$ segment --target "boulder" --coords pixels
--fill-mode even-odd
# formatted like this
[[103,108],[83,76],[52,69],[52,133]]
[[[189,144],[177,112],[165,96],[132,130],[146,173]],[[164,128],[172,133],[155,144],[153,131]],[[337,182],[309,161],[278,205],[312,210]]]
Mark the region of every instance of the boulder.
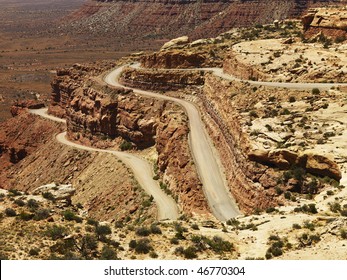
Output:
[[296,166],[304,168],[308,173],[322,177],[327,176],[334,179],[338,181],[341,179],[342,175],[337,163],[325,156],[311,153],[305,153],[299,154],[295,152],[289,150],[283,149],[277,149],[272,151],[258,150],[254,150],[248,153],[248,158],[253,161],[267,165],[274,166],[278,168],[286,170],[291,168],[292,166]]
[[338,181],[342,178],[342,175],[337,163],[328,158],[324,156],[310,153],[306,153],[302,155],[301,155],[298,161],[302,163],[306,163],[305,164],[304,168],[310,173],[320,176],[327,176],[334,179]]
[[161,50],[165,50],[180,46],[185,45],[189,43],[189,37],[187,36],[183,36],[181,37],[180,37],[173,39],[170,41],[166,43],[162,46]]
[[71,197],[75,194],[76,190],[71,184],[61,185],[59,185],[55,183],[51,183],[37,188],[32,192],[33,195],[37,195],[42,194],[47,192],[52,194],[54,200],[65,200],[69,202],[71,202]]

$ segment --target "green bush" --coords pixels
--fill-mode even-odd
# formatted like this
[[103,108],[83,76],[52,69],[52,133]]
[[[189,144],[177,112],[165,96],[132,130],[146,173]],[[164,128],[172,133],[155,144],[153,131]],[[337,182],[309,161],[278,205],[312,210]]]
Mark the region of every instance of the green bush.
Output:
[[151,232],[147,227],[139,227],[141,228],[137,228],[135,231],[136,235],[141,236],[149,236]]
[[32,256],[38,256],[40,251],[38,248],[33,248],[29,250],[29,255]]
[[104,245],[101,252],[100,259],[103,260],[116,260],[118,259],[115,250],[110,247],[106,245]]
[[32,209],[37,209],[39,207],[39,203],[34,199],[30,199],[29,201],[28,199],[27,206]]
[[6,216],[11,217],[13,217],[17,215],[16,211],[14,209],[10,208],[6,208],[4,212],[6,215]]
[[49,192],[45,192],[43,193],[42,194],[42,195],[45,199],[53,201],[55,201],[55,198],[53,194]]
[[33,219],[34,215],[35,214],[25,212],[21,212],[19,215],[19,217],[21,220],[28,221],[32,219]]
[[21,199],[16,199],[14,202],[15,204],[22,207],[25,206],[25,202]]
[[22,194],[21,192],[16,189],[10,189],[9,192],[9,196],[18,196]]
[[129,243],[129,248],[134,249],[135,249],[137,245],[137,241],[135,240],[131,240]]
[[54,225],[52,226],[48,226],[46,231],[46,235],[52,238],[52,240],[56,240],[60,238],[62,238],[67,235],[68,229],[62,226]]
[[119,149],[120,147],[121,151],[126,151],[132,149],[132,144],[129,142],[125,140],[120,144]]
[[193,224],[192,226],[191,224],[191,228],[195,230],[199,230],[199,226],[197,224]]
[[162,232],[159,226],[155,224],[152,224],[150,228],[151,233],[154,234],[162,234]]
[[183,254],[186,259],[192,259],[197,258],[197,251],[195,247],[191,246],[187,247],[187,248],[183,250]]
[[320,94],[320,90],[317,88],[313,88],[312,90],[312,94],[316,95]]
[[112,232],[111,228],[107,225],[97,225],[95,229],[95,233],[96,233],[99,239],[106,236],[107,235],[111,234]]
[[150,244],[150,240],[146,238],[145,238],[138,240],[135,248],[135,252],[138,253],[143,254],[147,254],[152,250],[152,246]]
[[39,221],[39,220],[43,220],[49,217],[50,215],[50,210],[48,209],[38,209],[40,210],[36,210],[33,219]]

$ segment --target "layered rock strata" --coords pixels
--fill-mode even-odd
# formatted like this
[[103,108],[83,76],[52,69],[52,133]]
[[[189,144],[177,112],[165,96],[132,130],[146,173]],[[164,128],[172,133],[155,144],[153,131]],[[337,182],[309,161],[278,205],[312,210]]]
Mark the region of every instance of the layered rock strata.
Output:
[[204,71],[194,71],[196,70],[188,71],[160,70],[150,69],[142,69],[126,68],[122,74],[120,81],[125,85],[132,87],[145,89],[150,90],[175,90],[195,86],[200,86],[204,84]]
[[54,101],[50,109],[51,112],[57,112],[61,115],[65,115],[67,120],[67,134],[69,138],[87,145],[91,144],[103,147],[110,147],[126,141],[131,145],[126,148],[142,149],[155,146],[158,156],[159,177],[163,180],[161,184],[163,188],[168,188],[173,194],[185,212],[207,212],[207,206],[196,170],[188,146],[188,124],[186,116],[180,108],[167,102],[135,95],[130,91],[119,88],[111,88],[101,83],[95,82],[91,77],[79,76],[75,68],[58,72],[60,74],[52,84]]
[[307,14],[303,16],[302,21],[304,26],[305,34],[306,38],[311,38],[316,35],[321,34],[327,37],[335,39],[340,38],[340,40],[346,39],[347,33],[347,7],[343,8],[326,8],[314,9],[310,10]]

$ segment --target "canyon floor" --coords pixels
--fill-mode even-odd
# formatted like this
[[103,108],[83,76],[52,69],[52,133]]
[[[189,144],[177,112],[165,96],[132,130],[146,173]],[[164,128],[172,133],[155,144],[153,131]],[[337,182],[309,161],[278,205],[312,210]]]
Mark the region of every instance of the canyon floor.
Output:
[[[320,37],[304,38],[301,22],[291,20],[247,28],[235,28],[216,37],[192,41],[184,37],[171,41],[155,52],[143,52],[125,56],[130,50],[114,51],[104,45],[83,46],[82,39],[44,35],[34,39],[29,26],[26,34],[13,38],[1,29],[1,82],[0,181],[0,259],[325,259],[346,259],[347,233],[347,201],[346,92],[346,40],[327,40]],[[222,184],[224,200],[236,202],[238,209],[228,217],[219,215],[212,209],[221,201],[213,191],[213,184]],[[208,187],[202,173],[216,174],[212,167],[217,167],[221,177]],[[57,9],[64,15],[70,11],[63,2]],[[213,157],[206,161],[195,154],[211,153]],[[127,64],[116,76],[110,75],[115,68]],[[201,132],[196,138],[190,136],[201,123]],[[194,145],[201,145],[203,136],[208,144],[195,151]],[[43,15],[49,19],[53,12],[50,6]],[[294,85],[307,85],[302,88],[286,86],[288,82]],[[141,164],[132,164],[129,158],[140,160]],[[160,211],[170,205],[169,215]],[[142,67],[130,67],[140,62]],[[201,161],[208,165],[201,169]],[[43,106],[48,106],[48,116]],[[5,107],[12,109],[5,114]],[[268,86],[260,82],[274,83]],[[146,174],[145,180],[138,174]],[[5,24],[10,19],[3,17]]]

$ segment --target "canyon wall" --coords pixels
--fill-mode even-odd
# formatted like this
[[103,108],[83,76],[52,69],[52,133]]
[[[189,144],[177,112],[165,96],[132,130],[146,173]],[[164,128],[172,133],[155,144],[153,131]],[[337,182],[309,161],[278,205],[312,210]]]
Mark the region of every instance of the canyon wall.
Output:
[[103,83],[83,74],[77,66],[71,69],[59,71],[57,77],[52,84],[54,102],[53,102],[49,112],[56,112],[61,115],[65,115],[67,122],[67,134],[70,139],[88,145],[92,144],[99,147],[122,147],[122,143],[127,143],[127,149],[143,149],[151,147],[155,147],[158,158],[156,163],[158,167],[157,174],[160,179],[162,187],[171,191],[173,196],[186,213],[196,212],[201,213],[207,213],[208,209],[197,173],[188,147],[188,121],[182,109],[169,102],[138,96],[123,88],[112,88]]
[[311,9],[302,19],[304,27],[305,33],[305,37],[310,38],[317,35],[317,34],[321,34],[327,37],[341,40],[345,40],[347,36],[347,7],[343,8],[329,8]]
[[204,73],[201,71],[184,71],[164,70],[146,69],[142,69],[126,68],[122,74],[120,81],[125,85],[136,88],[140,88],[150,90],[175,90],[195,86],[200,86],[204,84]]
[[292,0],[288,1],[274,0],[262,0],[240,1],[236,0],[198,1],[175,1],[159,0],[147,1],[142,0],[138,1],[95,1],[87,3],[80,11],[73,14],[70,21],[62,26],[69,32],[103,37],[110,34],[129,44],[136,42],[150,41],[154,44],[161,44],[157,41],[187,35],[193,39],[213,37],[234,27],[254,26],[256,24],[262,24],[271,23],[275,20],[301,16],[309,7],[322,6],[331,4],[340,5],[347,2],[343,0],[323,0],[319,1],[303,0]]

